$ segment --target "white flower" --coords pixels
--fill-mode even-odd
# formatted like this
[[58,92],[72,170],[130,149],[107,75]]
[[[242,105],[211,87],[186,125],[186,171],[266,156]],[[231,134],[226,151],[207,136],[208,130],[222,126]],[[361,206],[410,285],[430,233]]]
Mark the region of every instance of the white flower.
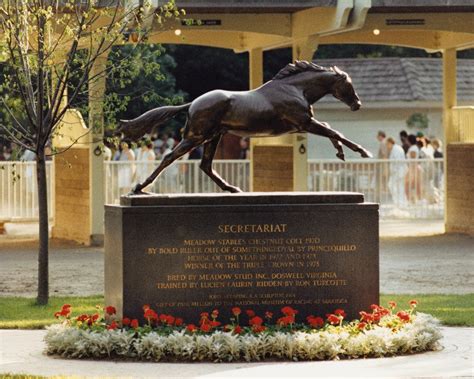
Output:
[[348,328],[330,328],[310,332],[298,331],[291,333],[280,332],[236,335],[229,332],[217,331],[211,334],[190,334],[184,331],[175,331],[168,335],[163,335],[154,331],[142,334],[120,329],[95,331],[81,329],[63,324],[58,324],[48,327],[45,337],[46,346],[45,353],[71,358],[96,358],[119,357],[156,361],[173,360],[229,362],[242,360],[249,361],[257,361],[265,359],[309,360],[390,356],[438,349],[441,336],[439,322],[430,315],[419,313],[410,322],[403,324],[399,330],[394,331],[387,325],[374,325],[372,329],[358,333],[350,332]]

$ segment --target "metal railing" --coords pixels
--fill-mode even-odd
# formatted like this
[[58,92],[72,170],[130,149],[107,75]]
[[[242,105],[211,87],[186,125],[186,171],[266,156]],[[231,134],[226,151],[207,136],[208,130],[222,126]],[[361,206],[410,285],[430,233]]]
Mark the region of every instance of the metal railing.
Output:
[[[5,161],[0,163],[0,220],[25,221],[33,221],[38,219],[37,187],[36,176],[36,162]],[[46,165],[47,179],[48,209],[51,220],[54,214],[54,187],[53,183],[54,171],[54,166],[52,161],[48,161]]]
[[343,162],[338,160],[309,160],[308,188],[312,191],[352,191],[364,193],[366,201],[380,203],[380,210],[381,218],[443,218],[444,213],[443,194],[443,159],[389,160],[379,160],[375,159],[365,160],[360,159]]
[[[198,160],[175,161],[171,166],[167,168],[151,186],[144,189],[146,191],[161,193],[188,193],[219,192],[221,191],[217,186],[199,167],[200,161]],[[119,161],[109,161],[104,162],[105,168],[105,178],[106,204],[118,204],[120,200],[120,196],[127,193],[131,190],[133,184],[143,180],[158,166],[159,162],[133,161],[135,162]],[[250,176],[250,161],[246,160],[214,160],[213,167],[224,179],[246,191],[250,190],[249,180]]]

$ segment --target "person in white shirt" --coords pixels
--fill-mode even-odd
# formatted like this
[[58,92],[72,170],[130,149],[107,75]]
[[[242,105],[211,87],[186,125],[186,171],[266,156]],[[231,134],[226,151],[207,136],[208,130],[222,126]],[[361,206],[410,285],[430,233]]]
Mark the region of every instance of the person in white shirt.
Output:
[[134,152],[130,148],[129,142],[123,141],[120,146],[121,147],[121,151],[118,157],[118,160],[121,161],[118,168],[118,184],[122,195],[127,192],[131,190],[134,174],[135,168],[133,164],[132,164],[135,160],[135,156]]
[[400,145],[396,144],[393,138],[389,136],[386,141],[390,161],[389,168],[389,177],[388,186],[395,206],[401,208],[406,207],[407,203],[405,192],[405,176],[407,171],[407,167],[404,149]]
[[137,181],[141,183],[145,181],[152,172],[154,168],[153,162],[155,161],[156,157],[155,153],[153,149],[153,143],[149,139],[142,141],[142,145],[138,152],[136,156],[137,166]]
[[407,199],[411,202],[415,203],[422,198],[422,188],[421,184],[423,180],[422,177],[422,171],[418,161],[420,158],[420,150],[417,144],[417,137],[411,133],[408,137],[408,141],[410,146],[406,155],[407,160],[411,162],[408,163],[408,169],[405,182],[405,191]]

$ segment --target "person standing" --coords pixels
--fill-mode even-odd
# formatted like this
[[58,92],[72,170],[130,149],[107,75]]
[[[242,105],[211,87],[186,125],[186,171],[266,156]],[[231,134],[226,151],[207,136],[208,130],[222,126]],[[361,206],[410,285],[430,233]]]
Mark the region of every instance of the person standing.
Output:
[[418,161],[420,158],[420,151],[417,142],[417,138],[414,134],[410,134],[407,139],[410,146],[406,155],[407,160],[409,161],[408,166],[408,171],[406,175],[405,186],[406,195],[409,200],[414,203],[421,200],[422,196],[421,192],[422,174],[421,168]]
[[[388,190],[387,186],[388,182],[389,170],[386,162],[381,161],[376,166],[375,178],[376,182],[375,188],[379,189],[376,193],[376,201],[379,202],[384,198],[385,198]],[[386,141],[386,133],[383,131],[378,131],[377,135],[376,137],[379,143],[379,147],[377,157],[380,160],[388,160],[388,151]]]
[[138,152],[136,156],[137,166],[137,181],[140,183],[144,182],[152,172],[154,168],[153,162],[155,161],[156,157],[153,147],[154,147],[152,141],[147,139],[142,142],[142,145]]
[[405,160],[405,153],[402,147],[396,143],[392,137],[388,137],[386,142],[389,155],[390,164],[389,165],[389,175],[388,186],[394,205],[399,208],[406,207],[407,203],[404,188],[405,190],[405,178],[407,170],[407,166]]
[[387,159],[388,157],[388,150],[386,142],[386,133],[383,131],[378,131],[377,135],[377,139],[379,143],[378,155],[377,158],[380,159]]
[[118,157],[118,161],[120,161],[118,169],[118,182],[120,190],[120,195],[130,191],[132,184],[134,173],[134,167],[132,163],[135,159],[135,154],[130,148],[129,142],[123,141],[120,146],[121,147],[121,151]]
[[408,142],[408,133],[404,130],[402,130],[399,134],[401,145],[406,155],[406,153],[407,153],[410,146],[410,145]]
[[433,156],[435,159],[438,158],[443,158],[442,145],[442,141],[436,138],[431,141],[432,146],[434,150]]

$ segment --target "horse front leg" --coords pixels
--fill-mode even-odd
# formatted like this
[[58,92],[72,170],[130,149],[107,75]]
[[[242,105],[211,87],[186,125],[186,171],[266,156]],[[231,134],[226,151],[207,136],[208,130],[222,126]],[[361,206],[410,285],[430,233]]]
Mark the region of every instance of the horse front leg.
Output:
[[135,185],[130,194],[149,194],[141,190],[146,187],[154,182],[154,181],[160,174],[164,170],[176,160],[200,144],[200,142],[189,140],[183,139],[170,153],[166,154],[158,167],[153,172],[143,183],[139,183]]
[[358,152],[364,158],[371,158],[372,154],[362,146],[348,139],[341,133],[332,129],[331,128],[328,123],[318,121],[313,118],[311,118],[310,122],[303,126],[304,130],[310,133],[322,136],[329,138],[333,140],[339,141],[353,151]]
[[330,140],[334,147],[336,148],[337,152],[336,156],[340,159],[340,160],[345,161],[345,157],[341,142],[333,138],[330,138]]
[[212,167],[212,163],[216,150],[221,138],[221,135],[216,135],[212,140],[208,142],[204,145],[204,149],[203,156],[201,162],[200,167],[222,190],[227,191],[234,193],[242,192],[242,190],[235,186],[231,185],[222,178]]

